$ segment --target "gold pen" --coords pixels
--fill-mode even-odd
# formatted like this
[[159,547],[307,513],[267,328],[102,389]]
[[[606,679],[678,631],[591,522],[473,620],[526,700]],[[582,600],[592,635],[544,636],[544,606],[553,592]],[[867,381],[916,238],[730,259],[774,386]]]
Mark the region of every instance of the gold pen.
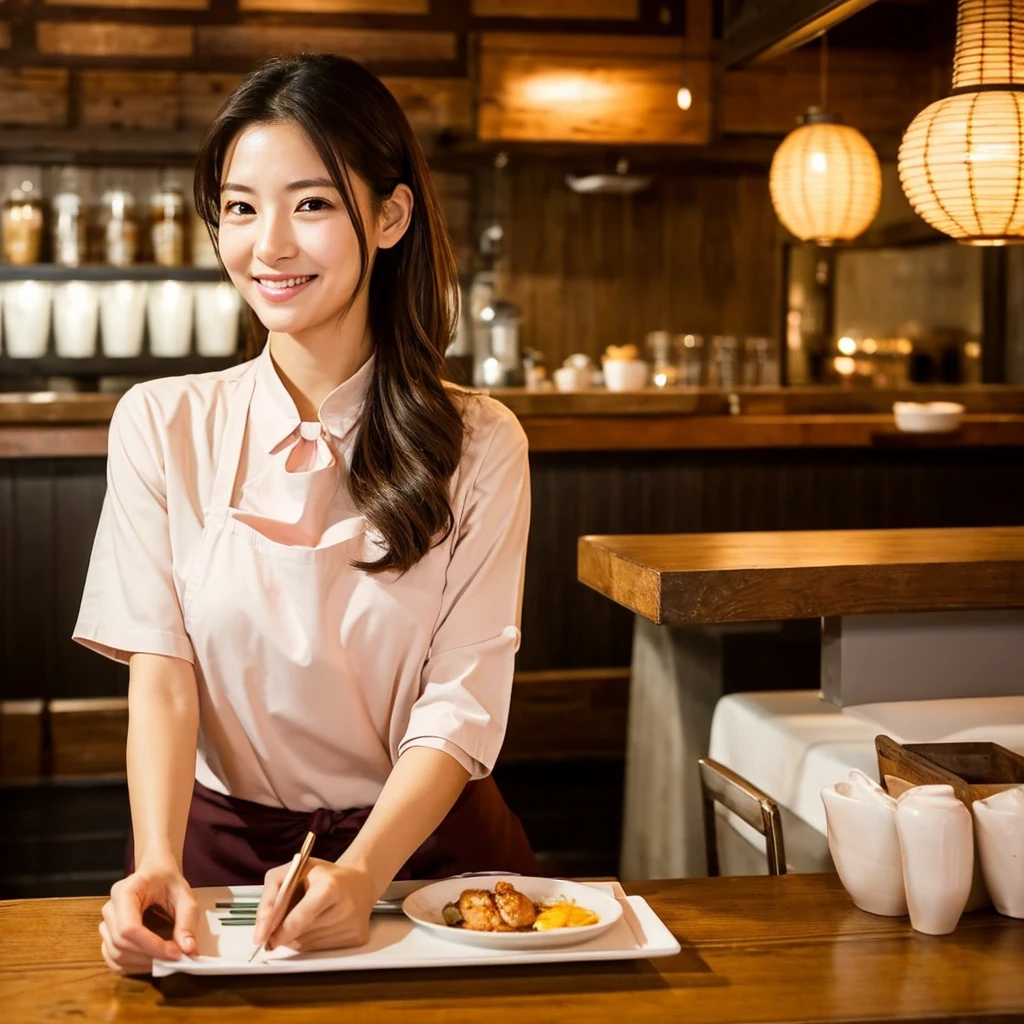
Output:
[[[315,832],[309,831],[304,839],[301,849],[293,857],[271,910],[271,923],[273,927],[268,926],[267,937],[269,938],[280,923],[276,918],[279,908],[283,907],[287,908],[297,885],[301,879],[306,865],[309,859],[316,836]],[[267,939],[256,947],[247,962],[251,962],[265,947]]]

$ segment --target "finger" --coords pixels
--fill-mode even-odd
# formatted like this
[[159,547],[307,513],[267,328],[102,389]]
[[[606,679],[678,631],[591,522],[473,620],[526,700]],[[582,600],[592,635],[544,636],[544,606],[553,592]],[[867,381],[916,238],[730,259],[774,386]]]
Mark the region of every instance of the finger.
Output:
[[299,952],[349,948],[364,945],[368,939],[368,928],[365,933],[353,927],[324,926],[315,928],[290,942],[280,944]]
[[286,864],[270,870],[265,877],[263,893],[257,911],[254,933],[254,942],[258,945],[267,939],[268,927],[277,923],[272,920],[275,902],[288,869]]
[[327,892],[323,889],[310,887],[296,905],[287,914],[276,930],[272,932],[267,943],[268,949],[280,945],[290,945],[306,933],[310,932],[322,923],[322,918],[330,908],[331,904]]
[[173,937],[181,951],[188,955],[192,955],[197,951],[198,945],[195,937],[198,921],[198,904],[190,888],[184,887],[174,889],[171,895],[171,900],[174,919]]
[[110,969],[121,975],[152,973],[152,960],[131,951],[121,951],[112,943],[111,938],[106,922],[101,922],[99,929],[101,937],[101,954]]
[[144,888],[144,883],[134,882],[130,877],[124,885],[115,885],[111,892],[111,897],[118,935],[118,945],[129,945],[150,958],[178,959],[180,951],[175,943],[165,941],[142,924],[142,914],[150,902]]

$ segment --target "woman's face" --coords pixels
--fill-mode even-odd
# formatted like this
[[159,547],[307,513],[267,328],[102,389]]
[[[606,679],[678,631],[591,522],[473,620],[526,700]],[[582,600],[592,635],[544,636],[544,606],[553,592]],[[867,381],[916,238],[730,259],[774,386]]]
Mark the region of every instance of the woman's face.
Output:
[[[357,236],[341,197],[311,142],[301,129],[290,121],[255,124],[240,132],[229,149],[223,166],[218,239],[221,258],[235,286],[270,331],[297,336],[338,318],[351,299],[359,279],[360,255]],[[374,217],[370,192],[364,181],[351,174],[353,195],[362,217],[371,262],[378,247],[394,244],[386,219]]]

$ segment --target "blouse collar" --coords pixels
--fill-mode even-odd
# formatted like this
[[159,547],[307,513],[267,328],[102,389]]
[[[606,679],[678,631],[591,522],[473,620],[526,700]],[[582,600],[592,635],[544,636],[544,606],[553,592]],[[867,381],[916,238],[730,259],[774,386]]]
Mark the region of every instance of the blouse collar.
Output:
[[[270,453],[300,428],[301,421],[294,402],[278,373],[271,357],[269,340],[256,360],[256,378],[253,396],[253,413],[250,417],[250,425],[261,447]],[[339,441],[345,440],[360,416],[374,371],[375,359],[373,354],[356,372],[327,395],[318,409],[318,419],[323,428]]]

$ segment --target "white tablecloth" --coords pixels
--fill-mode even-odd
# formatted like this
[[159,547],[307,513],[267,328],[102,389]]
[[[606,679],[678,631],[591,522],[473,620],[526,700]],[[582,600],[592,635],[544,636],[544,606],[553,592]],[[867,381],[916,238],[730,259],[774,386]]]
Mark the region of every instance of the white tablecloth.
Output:
[[[900,742],[992,741],[1024,755],[1024,696],[951,699],[863,705],[841,709],[823,702],[818,691],[786,691],[727,695],[717,702],[712,720],[709,755],[738,773],[824,835],[826,826],[820,790],[845,778],[854,767],[877,779],[877,762],[873,738],[881,732]],[[764,841],[750,830],[757,844]]]

